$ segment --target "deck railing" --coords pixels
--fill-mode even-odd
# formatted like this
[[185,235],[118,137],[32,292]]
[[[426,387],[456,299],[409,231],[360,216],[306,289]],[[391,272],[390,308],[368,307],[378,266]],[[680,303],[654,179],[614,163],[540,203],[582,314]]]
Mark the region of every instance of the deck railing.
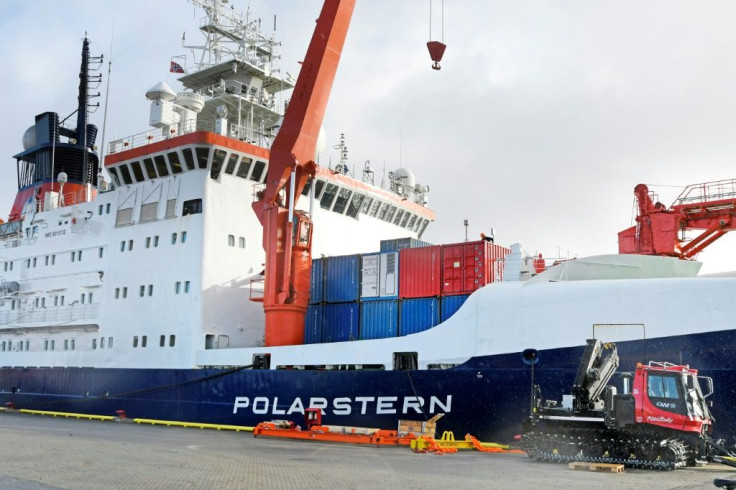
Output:
[[44,307],[29,309],[24,309],[5,311],[0,312],[0,329],[5,328],[12,327],[19,324],[44,323],[59,324],[65,324],[81,320],[99,319],[100,309],[100,304],[77,304],[60,307]]

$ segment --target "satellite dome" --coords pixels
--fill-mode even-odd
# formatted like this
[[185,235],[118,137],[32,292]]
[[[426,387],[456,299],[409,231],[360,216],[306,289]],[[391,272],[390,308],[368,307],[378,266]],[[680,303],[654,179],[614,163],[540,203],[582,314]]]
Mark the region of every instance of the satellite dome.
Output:
[[398,168],[394,173],[395,178],[400,181],[402,185],[409,189],[413,190],[415,186],[416,182],[415,176],[411,170],[403,168]]
[[63,171],[59,173],[57,178],[57,182],[61,184],[64,184],[68,182],[68,175],[64,172]]
[[36,129],[35,125],[28,128],[24,133],[22,139],[22,144],[25,151],[31,148],[36,146]]
[[176,99],[176,94],[166,83],[162,81],[157,84],[146,92],[146,97],[150,100],[154,100],[161,99],[170,102]]

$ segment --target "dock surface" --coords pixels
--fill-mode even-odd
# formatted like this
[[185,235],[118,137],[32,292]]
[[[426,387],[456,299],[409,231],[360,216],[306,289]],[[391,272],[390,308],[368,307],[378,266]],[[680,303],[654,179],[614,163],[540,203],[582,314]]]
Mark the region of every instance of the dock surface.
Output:
[[727,466],[711,464],[704,467],[665,472],[627,469],[620,474],[569,470],[566,464],[537,463],[520,454],[491,454],[469,451],[443,455],[415,453],[404,447],[376,447],[252,437],[252,433],[135,424],[110,421],[65,419],[0,411],[0,488],[34,490],[62,488],[67,489],[254,489],[429,489],[466,488],[625,489],[638,488],[661,489],[714,489],[713,478],[736,478],[736,472]]

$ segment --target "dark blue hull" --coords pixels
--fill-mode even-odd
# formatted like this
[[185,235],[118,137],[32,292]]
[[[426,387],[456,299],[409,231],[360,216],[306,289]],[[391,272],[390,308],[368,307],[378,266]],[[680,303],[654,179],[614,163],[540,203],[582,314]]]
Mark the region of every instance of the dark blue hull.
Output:
[[[301,424],[303,409],[311,405],[324,407],[323,423],[394,429],[399,419],[423,420],[441,412],[446,414],[438,423],[438,431],[452,430],[458,438],[469,432],[484,440],[510,442],[529,412],[530,367],[523,365],[520,353],[478,357],[452,369],[417,371],[256,370],[190,370],[79,368],[0,368],[0,402],[12,402],[16,408],[112,415],[122,409],[130,417],[253,426],[259,422],[274,419],[289,419]],[[620,358],[620,371],[633,371],[637,362],[652,360],[688,364],[714,380],[715,392],[711,397],[715,419],[715,435],[733,443],[736,432],[736,387],[733,382],[735,369],[732,353],[736,352],[736,331],[720,332],[617,343]],[[570,390],[583,350],[582,346],[544,350],[535,369],[535,382],[541,386],[544,398],[558,400]],[[421,408],[415,397],[423,399]]]

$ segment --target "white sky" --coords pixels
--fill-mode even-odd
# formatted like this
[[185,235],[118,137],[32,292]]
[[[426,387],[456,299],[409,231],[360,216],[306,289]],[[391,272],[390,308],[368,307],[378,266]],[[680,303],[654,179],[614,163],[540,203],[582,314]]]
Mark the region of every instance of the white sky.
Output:
[[[469,219],[471,239],[494,226],[499,244],[521,243],[531,252],[580,256],[617,252],[617,233],[632,224],[633,188],[639,183],[649,184],[669,206],[684,185],[736,177],[733,163],[736,152],[736,42],[736,3],[731,0],[606,0],[445,0],[444,42],[448,45],[441,72],[431,70],[427,49],[429,21],[428,0],[358,0],[325,121],[329,147],[345,132],[352,164],[360,166],[370,159],[375,170],[392,170],[401,165],[413,170],[419,182],[430,186],[429,200],[438,217],[423,238],[436,243],[464,240],[463,219]],[[16,190],[14,154],[21,151],[21,136],[37,114],[52,109],[65,118],[76,106],[81,38],[88,32],[94,53],[109,56],[114,22],[113,69],[106,140],[147,130],[148,104],[143,93],[161,79],[178,89],[167,68],[172,55],[186,54],[179,41],[186,30],[188,43],[199,42],[198,12],[183,0],[119,0],[73,1],[37,0],[30,2],[0,2],[0,28],[6,42],[0,43],[0,67],[5,104],[0,142],[5,162],[0,184],[0,217],[7,218]],[[238,10],[250,5],[270,32],[274,14],[278,15],[278,38],[283,41],[283,68],[296,76],[322,3],[317,0],[233,0]],[[701,256],[705,272],[736,270],[736,235],[724,237]],[[102,109],[92,121],[102,127]]]

